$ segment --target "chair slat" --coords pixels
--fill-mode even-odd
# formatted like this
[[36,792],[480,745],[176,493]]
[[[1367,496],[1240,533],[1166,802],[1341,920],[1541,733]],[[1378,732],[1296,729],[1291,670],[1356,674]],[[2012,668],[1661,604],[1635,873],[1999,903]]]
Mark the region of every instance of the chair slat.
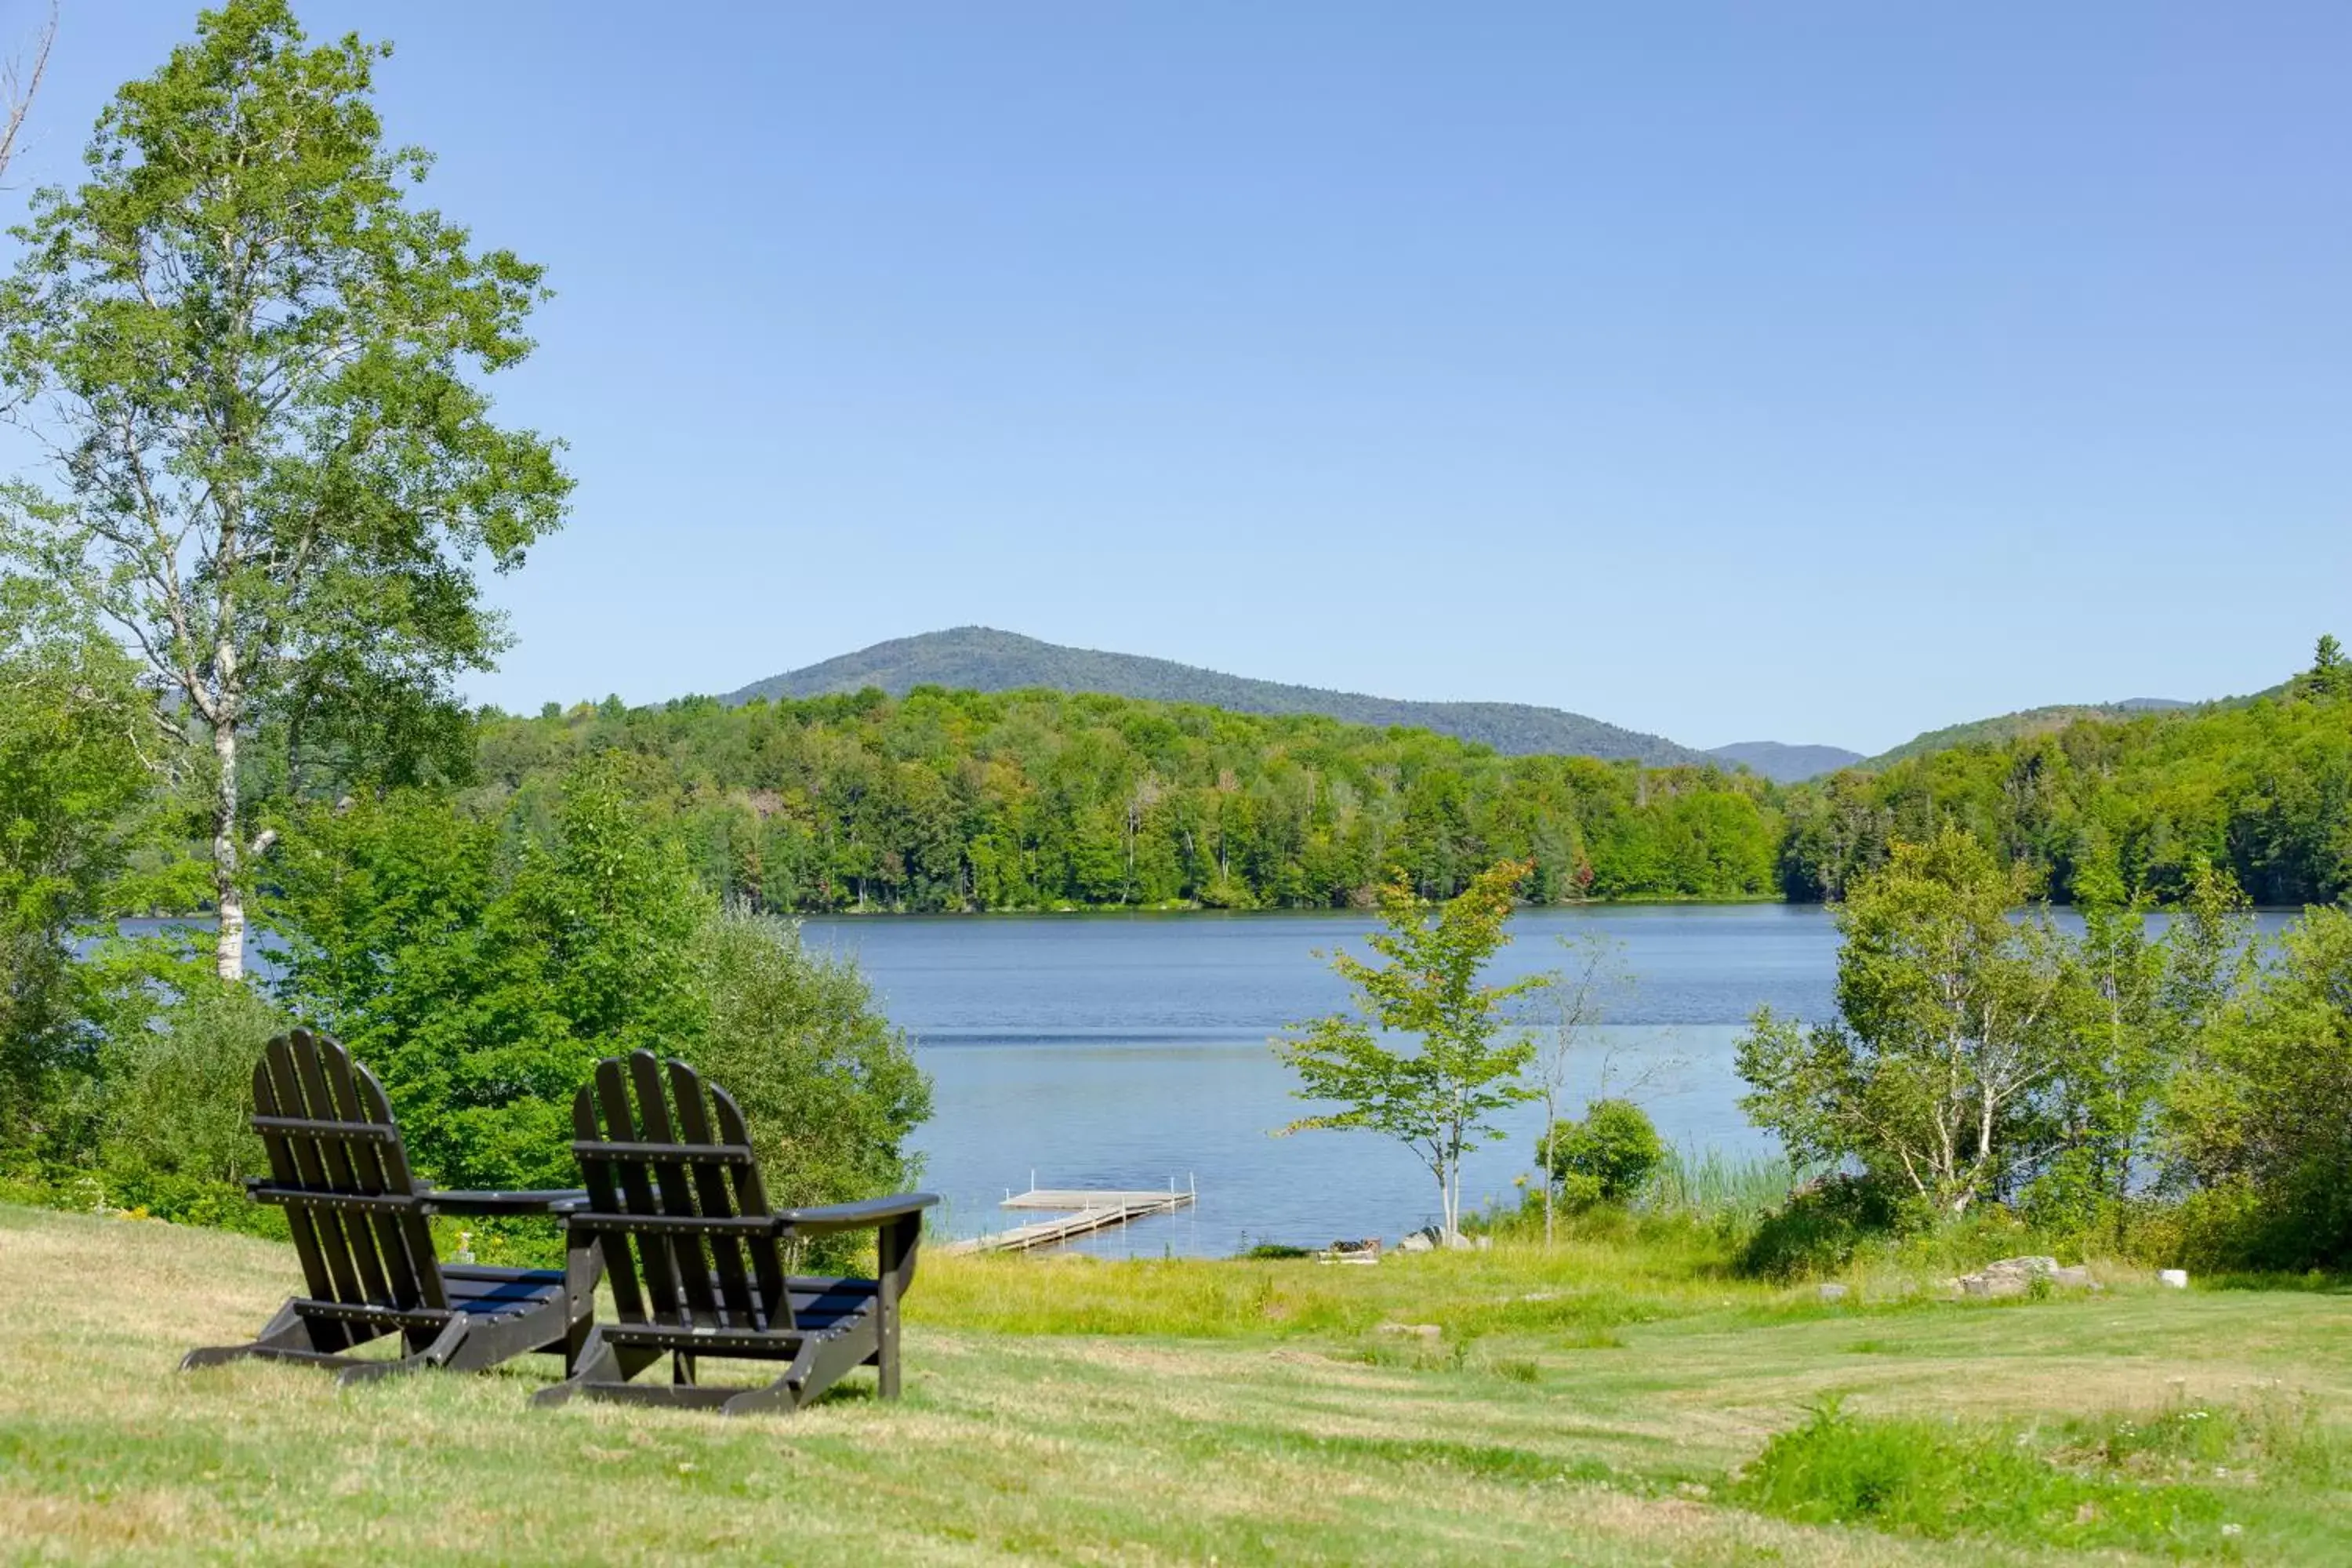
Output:
[[[779,1242],[770,1234],[745,1242],[753,1279],[772,1329],[791,1329],[796,1322],[784,1282],[787,1276]],[[739,1215],[767,1218],[772,1212],[757,1163],[732,1171]],[[714,1084],[706,1086],[717,1121],[717,1133],[725,1142],[749,1144],[747,1123],[731,1096],[722,1088]]]
[[[600,1245],[604,1252],[606,1278],[613,1292],[616,1310],[624,1321],[644,1321],[646,1313],[637,1268],[632,1259],[629,1243],[625,1237]],[[613,1162],[606,1158],[583,1157],[579,1161],[585,1187],[596,1210],[611,1213],[621,1208],[622,1203],[614,1178]],[[597,1089],[593,1084],[581,1087],[574,1097],[573,1123],[579,1140],[574,1149],[603,1142],[598,1122]]]
[[[377,1211],[369,1217],[388,1299],[397,1307],[413,1310],[423,1301],[415,1261],[411,1256],[397,1214]],[[330,1038],[317,1043],[326,1086],[337,1113],[354,1124],[375,1127],[357,1090],[347,1049]],[[369,1195],[389,1195],[380,1146],[372,1140],[343,1143],[360,1193]]]
[[[703,1322],[716,1315],[719,1302],[711,1289],[712,1265],[705,1251],[703,1235],[689,1231],[673,1237],[671,1247],[688,1321]],[[640,1137],[649,1142],[674,1147],[677,1137],[667,1105],[659,1063],[650,1051],[637,1050],[628,1057],[629,1076],[636,1096]],[[698,1215],[692,1183],[685,1168],[673,1160],[656,1155],[649,1161],[663,1213],[677,1219]]]
[[[740,1247],[733,1237],[720,1232],[709,1237],[723,1326],[765,1328],[764,1319],[755,1309]],[[683,1147],[711,1147],[712,1132],[699,1075],[683,1060],[671,1059],[667,1067],[681,1136],[695,1142]],[[698,1158],[690,1167],[700,1213],[706,1219],[734,1216],[725,1167]],[[744,1163],[749,1164],[750,1151],[743,1147]],[[731,1150],[738,1146],[718,1145]]]
[[[334,1286],[324,1263],[324,1255],[308,1208],[297,1206],[288,1210],[289,1226],[310,1298],[331,1298]],[[298,1185],[300,1178],[287,1136],[264,1131],[262,1138],[274,1181],[282,1185]],[[275,1115],[278,1110],[278,1099],[269,1058],[266,1051],[253,1071],[252,1092],[256,1110]]]
[[[668,1235],[642,1233],[633,1237],[645,1285],[645,1309],[650,1320],[675,1318],[682,1311],[684,1300],[675,1255]],[[594,1077],[607,1136],[613,1142],[640,1142],[623,1065],[619,1058],[605,1058],[598,1064]],[[609,1164],[628,1213],[649,1216],[662,1214],[646,1165],[637,1160],[614,1160]]]
[[[341,1114],[332,1095],[320,1058],[325,1053],[318,1037],[305,1033],[289,1052],[312,1118],[333,1121]],[[343,1227],[362,1294],[355,1299],[381,1304],[394,1299],[382,1265],[371,1220],[346,1221]],[[321,1138],[314,1134],[294,1134],[313,1148],[331,1185],[341,1193],[364,1194],[367,1189],[360,1180],[352,1157],[352,1147],[343,1140]]]
[[[413,1206],[399,1216],[400,1231],[415,1270],[423,1308],[446,1308],[449,1301],[427,1218]],[[387,1194],[413,1194],[418,1190],[402,1142],[396,1140],[381,1152]],[[361,1066],[356,1070],[356,1084],[363,1106],[372,1119],[386,1124],[394,1121],[387,1095],[373,1072]]]
[[[312,1220],[332,1289],[324,1298],[350,1302],[365,1300],[341,1219],[333,1210],[313,1205]],[[297,1051],[308,1047],[310,1037],[308,1031],[298,1030],[273,1039],[266,1049],[280,1112],[301,1116],[311,1115],[295,1060]],[[316,1142],[289,1134],[287,1141],[301,1187],[317,1193],[335,1190],[320,1160]]]

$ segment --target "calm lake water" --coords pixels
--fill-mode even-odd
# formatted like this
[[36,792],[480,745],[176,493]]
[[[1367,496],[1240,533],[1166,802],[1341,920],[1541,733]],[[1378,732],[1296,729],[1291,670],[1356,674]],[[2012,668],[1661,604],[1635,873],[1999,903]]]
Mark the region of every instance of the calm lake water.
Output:
[[[1318,1246],[1339,1237],[1397,1235],[1437,1218],[1433,1182],[1402,1147],[1370,1133],[1318,1131],[1276,1138],[1270,1131],[1306,1110],[1267,1041],[1288,1023],[1344,1005],[1345,992],[1315,952],[1345,944],[1360,952],[1369,921],[1341,914],[809,919],[803,931],[811,946],[855,957],[871,979],[885,1011],[909,1032],[935,1084],[935,1118],[916,1137],[927,1162],[925,1183],[946,1198],[950,1231],[968,1235],[1010,1223],[997,1204],[1030,1184],[1132,1188],[1197,1184],[1197,1207],[1106,1234],[1085,1246],[1106,1254],[1228,1253],[1265,1240]],[[1612,942],[1633,984],[1609,999],[1609,1020],[1570,1083],[1570,1106],[1599,1090],[1604,1053],[1617,1082],[1649,1074],[1640,1097],[1668,1139],[1692,1148],[1764,1153],[1771,1145],[1739,1116],[1733,1043],[1758,1004],[1811,1018],[1831,1015],[1836,936],[1820,908],[1749,904],[1523,911],[1495,968],[1502,978],[1564,964],[1559,938],[1598,935]],[[1528,1106],[1502,1119],[1509,1135],[1465,1163],[1465,1204],[1510,1195],[1513,1175],[1530,1170],[1541,1110]]]
[[[1150,915],[809,918],[803,930],[812,948],[853,957],[870,977],[882,1009],[909,1033],[935,1086],[935,1116],[915,1137],[950,1234],[970,1235],[1015,1223],[1000,1200],[1028,1186],[1198,1188],[1197,1207],[1094,1237],[1081,1247],[1109,1255],[1227,1254],[1263,1241],[1319,1246],[1338,1237],[1395,1237],[1437,1218],[1433,1182],[1403,1147],[1366,1132],[1314,1132],[1275,1138],[1272,1130],[1307,1110],[1267,1042],[1287,1024],[1344,1005],[1346,993],[1316,952],[1344,945],[1360,953],[1370,921],[1351,914]],[[1637,1096],[1667,1139],[1690,1150],[1763,1154],[1773,1145],[1740,1117],[1733,1045],[1758,1004],[1811,1021],[1831,1017],[1837,937],[1819,906],[1649,906],[1521,911],[1494,970],[1500,979],[1569,964],[1561,939],[1603,938],[1631,983],[1608,997],[1608,1020],[1575,1068],[1564,1100],[1570,1112],[1601,1090],[1604,1064],[1617,1085],[1646,1076]],[[1507,1135],[1465,1163],[1465,1205],[1511,1197],[1513,1175],[1530,1171],[1541,1110],[1526,1106],[1500,1119]],[[2266,911],[2260,927],[2272,934],[2290,917]]]

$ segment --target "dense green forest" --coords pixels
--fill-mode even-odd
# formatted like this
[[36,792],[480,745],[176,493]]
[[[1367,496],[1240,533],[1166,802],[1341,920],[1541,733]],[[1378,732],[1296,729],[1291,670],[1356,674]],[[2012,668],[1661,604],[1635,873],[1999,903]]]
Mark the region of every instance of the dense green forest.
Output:
[[709,698],[625,710],[615,701],[530,719],[488,718],[478,731],[478,792],[540,790],[583,754],[625,753],[638,788],[679,816],[709,883],[753,907],[796,910],[1009,909],[1067,905],[1325,907],[1358,902],[1394,867],[1428,897],[1450,897],[1499,857],[1531,860],[1528,896],[1544,902],[1592,898],[1731,899],[1772,896],[1781,829],[1776,793],[1767,782],[1710,767],[1652,769],[1580,757],[1510,756],[1423,731],[1352,726],[1322,717],[1248,715],[1198,706],[1044,690],[993,694],[921,688],[896,700],[879,691],[730,708]]
[[922,910],[1094,906],[1330,907],[1359,903],[1392,866],[1428,898],[1450,897],[1497,858],[1533,862],[1527,895],[1541,903],[1598,899],[1832,899],[1902,842],[1958,825],[2066,902],[2093,880],[2168,900],[2201,864],[2225,868],[2261,903],[2330,902],[2352,890],[2352,681],[2330,643],[2307,674],[2248,704],[2129,717],[2086,716],[2058,730],[1969,744],[1788,788],[1715,766],[1655,768],[1577,757],[1515,756],[1425,731],[1048,690],[991,694],[929,688],[730,706],[702,697],[631,710],[614,701],[524,718],[486,714],[477,729],[475,791],[486,804],[540,789],[582,755],[625,755],[638,787],[682,823],[709,884],[755,909]]
[[2086,717],[2056,730],[1910,756],[1876,772],[1847,772],[1787,795],[1780,876],[1791,900],[1835,899],[1858,873],[1883,864],[1895,841],[1923,842],[1948,822],[2034,873],[2051,898],[2077,902],[2093,883],[2114,883],[2166,900],[2179,895],[2200,864],[2226,868],[2255,902],[2282,905],[2330,903],[2352,892],[2352,669],[2333,638],[2322,638],[2313,668],[2272,693],[2241,703],[2126,718]]

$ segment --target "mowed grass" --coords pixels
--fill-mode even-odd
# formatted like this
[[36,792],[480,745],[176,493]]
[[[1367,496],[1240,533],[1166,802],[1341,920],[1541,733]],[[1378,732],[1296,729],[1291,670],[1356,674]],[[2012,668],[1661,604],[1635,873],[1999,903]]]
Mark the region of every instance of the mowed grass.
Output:
[[[1337,1268],[1299,1262],[1135,1262],[1028,1258],[929,1259],[910,1302],[906,1399],[886,1405],[854,1386],[802,1416],[737,1420],[589,1404],[528,1409],[551,1362],[482,1377],[422,1376],[345,1392],[307,1369],[252,1363],[184,1376],[173,1366],[185,1347],[247,1338],[295,1280],[290,1251],[247,1237],[0,1207],[0,1555],[12,1561],[1225,1563],[1958,1563],[2056,1562],[2086,1546],[2110,1561],[2352,1562],[2345,1400],[2352,1391],[2352,1297],[2326,1291],[2155,1291],[2121,1279],[2104,1296],[2015,1303],[1946,1303],[1874,1282],[1847,1303],[1722,1279],[1700,1245],[1517,1247]],[[1968,1486],[1997,1444],[2007,1478],[2063,1470],[2026,1511],[1970,1504]]]

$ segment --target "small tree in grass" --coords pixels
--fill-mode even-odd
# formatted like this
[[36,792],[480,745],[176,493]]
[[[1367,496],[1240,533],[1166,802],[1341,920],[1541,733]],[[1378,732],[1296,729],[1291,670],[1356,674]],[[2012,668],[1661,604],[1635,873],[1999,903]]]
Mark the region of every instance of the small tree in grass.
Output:
[[[1487,869],[1433,917],[1404,879],[1393,879],[1379,891],[1382,926],[1368,942],[1387,963],[1375,965],[1338,951],[1328,960],[1356,993],[1357,1008],[1296,1026],[1274,1048],[1299,1075],[1298,1099],[1336,1103],[1341,1109],[1301,1118],[1278,1130],[1283,1134],[1315,1129],[1372,1131],[1404,1142],[1429,1169],[1439,1188],[1444,1227],[1449,1237],[1459,1229],[1461,1159],[1472,1143],[1502,1136],[1487,1121],[1496,1111],[1535,1097],[1517,1079],[1534,1052],[1531,1041],[1506,1037],[1507,1002],[1544,984],[1539,976],[1496,987],[1480,984],[1487,961],[1507,941],[1514,892],[1531,868],[1507,860]],[[1408,1055],[1386,1043],[1395,1036],[1418,1037],[1421,1048]]]
[[[1572,966],[1545,977],[1542,988],[1552,1011],[1552,1029],[1533,1058],[1534,1095],[1543,1105],[1543,1129],[1538,1142],[1538,1162],[1549,1171],[1555,1164],[1555,1139],[1564,1127],[1560,1102],[1573,1061],[1583,1050],[1603,1020],[1606,996],[1631,984],[1618,945],[1599,936],[1562,939],[1562,946],[1574,955]],[[1543,1184],[1545,1240],[1548,1247],[1556,1239],[1555,1179]],[[1601,1092],[1605,1095],[1610,1074],[1605,1057],[1601,1072]]]
[[1641,1192],[1663,1158],[1665,1150],[1648,1115],[1628,1099],[1601,1099],[1590,1104],[1582,1120],[1558,1124],[1542,1150],[1550,1181],[1571,1205],[1628,1202]]

